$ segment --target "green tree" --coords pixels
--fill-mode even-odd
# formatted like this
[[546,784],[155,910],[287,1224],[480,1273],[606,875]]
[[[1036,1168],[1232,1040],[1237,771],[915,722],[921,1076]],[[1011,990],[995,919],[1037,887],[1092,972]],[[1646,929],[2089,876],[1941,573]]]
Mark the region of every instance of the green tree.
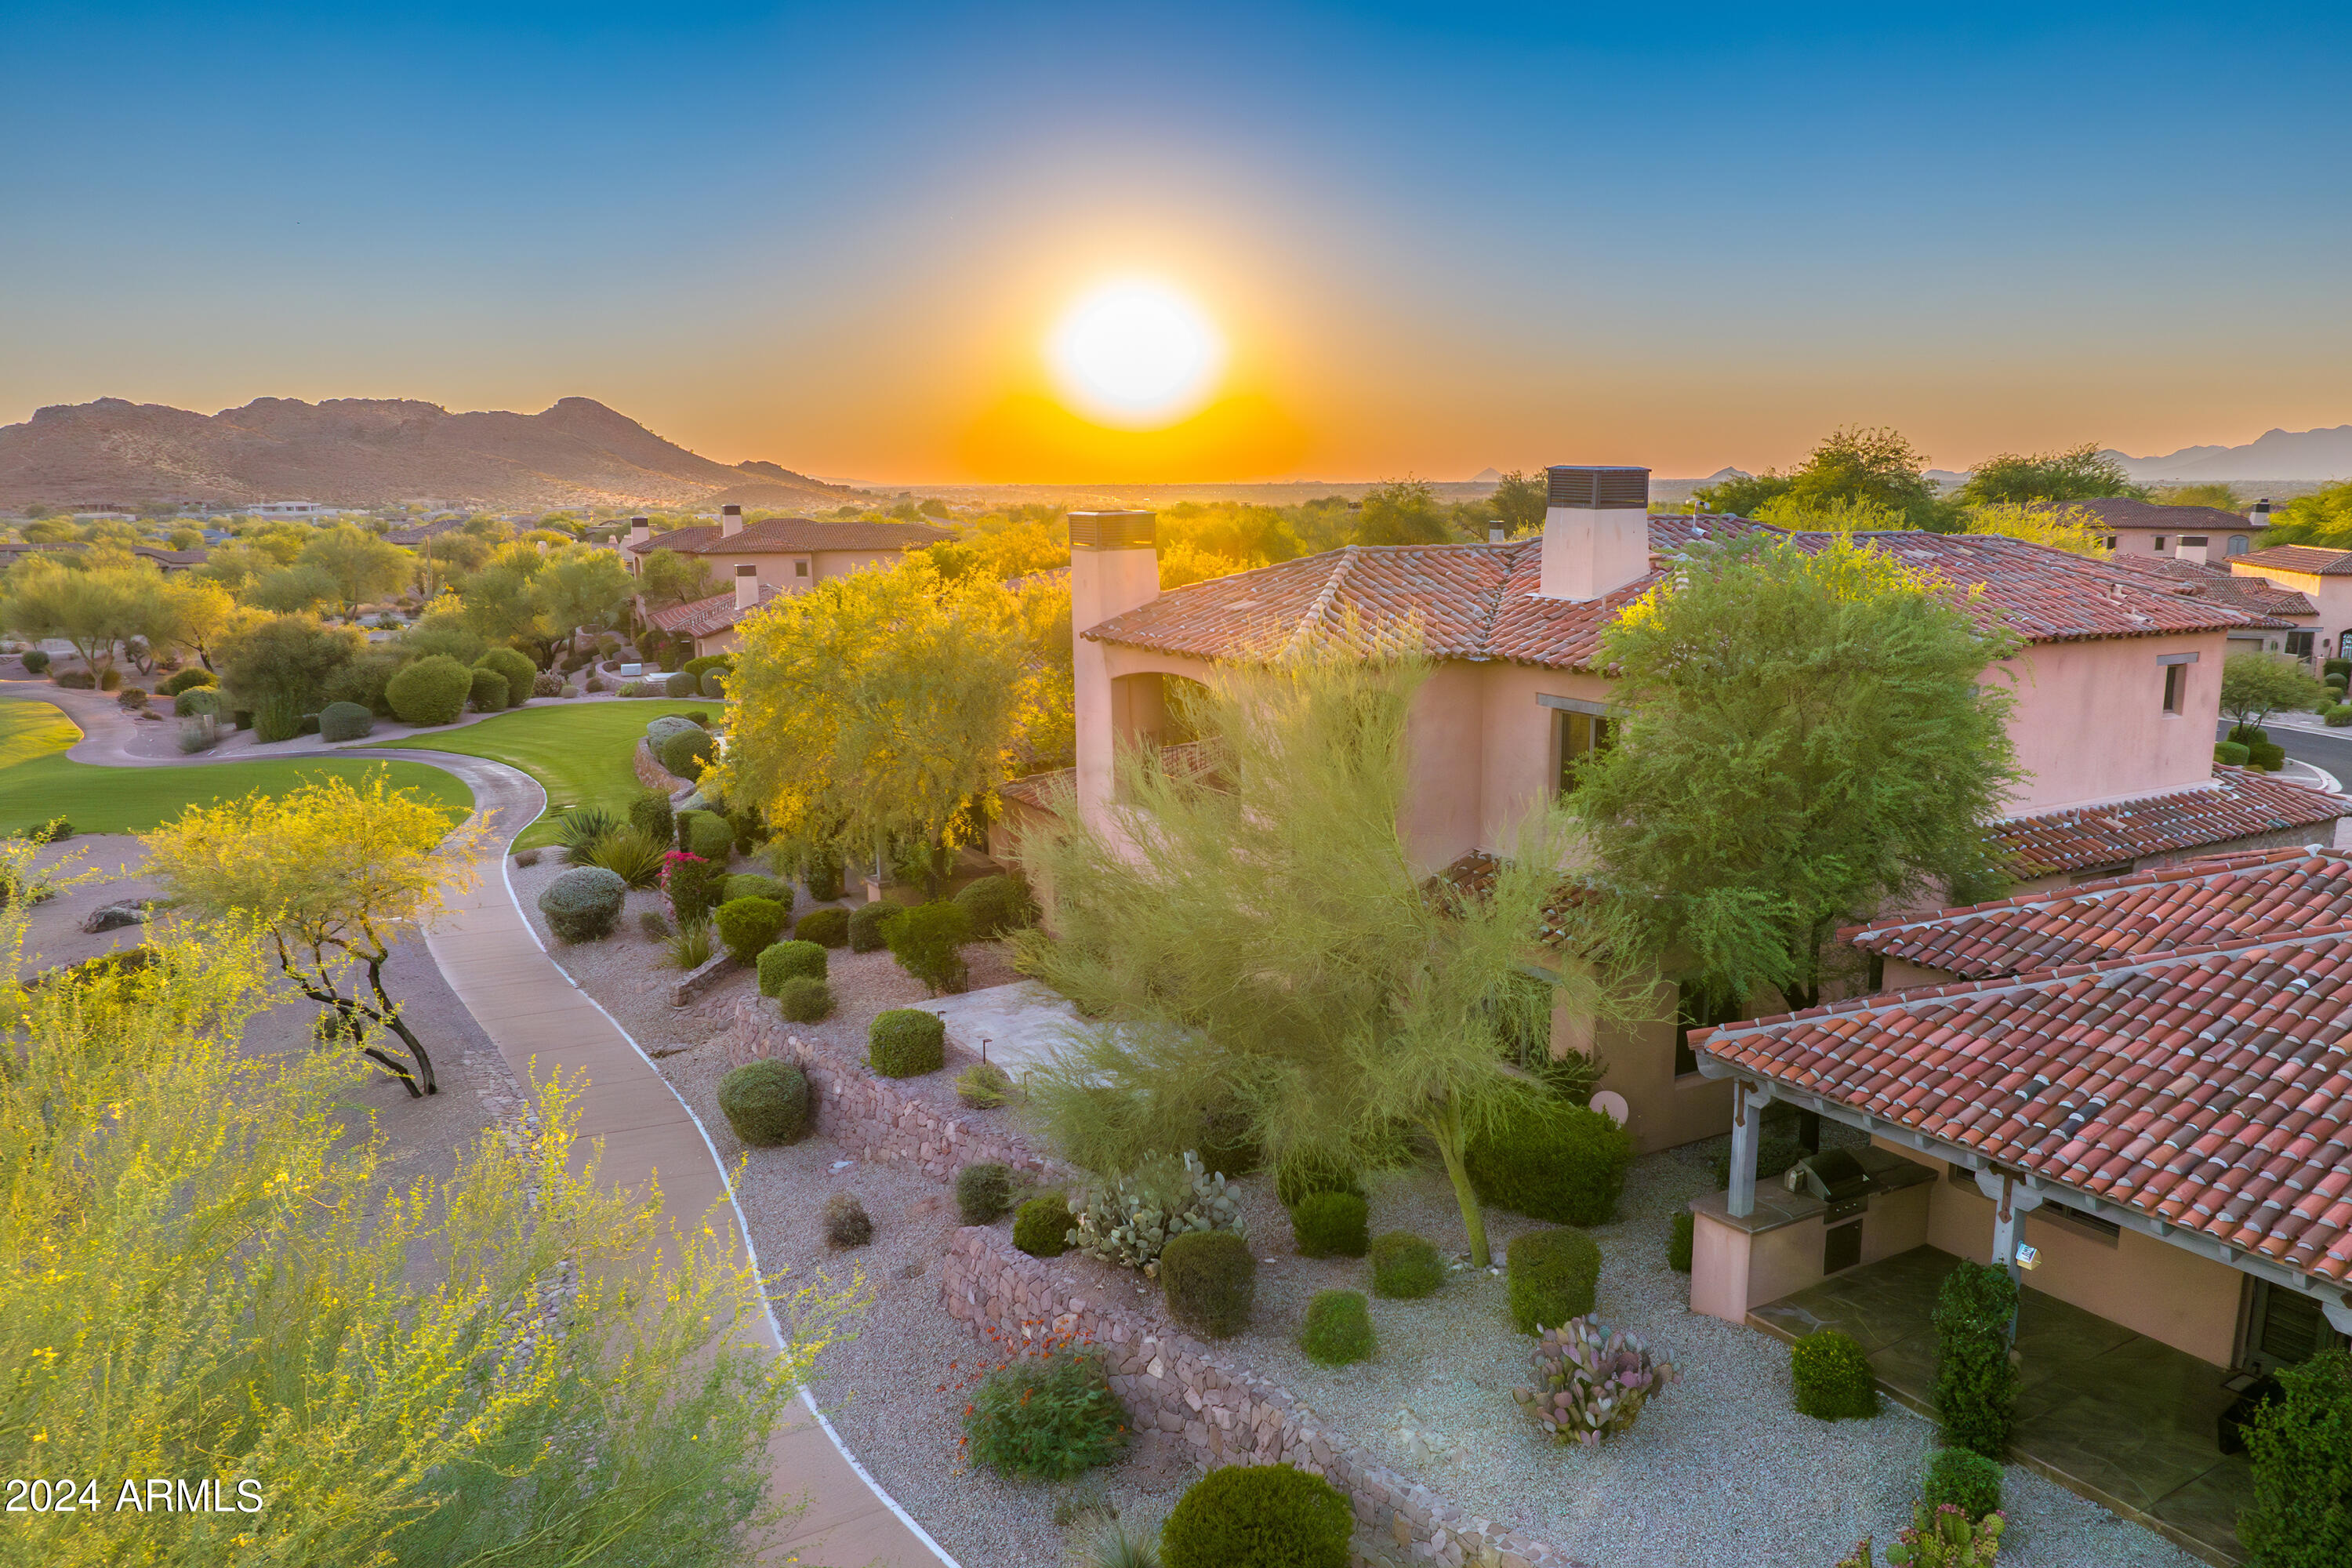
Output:
[[2117,458],[2089,441],[2071,448],[2026,456],[2002,453],[1980,460],[1958,495],[1969,506],[1997,504],[2021,505],[2036,501],[2063,502],[2114,497],[2147,499],[2147,491],[2129,479]]
[[1613,745],[1583,764],[1570,799],[1599,859],[1646,925],[1651,950],[1699,981],[1718,1005],[1740,1005],[1769,984],[1795,1010],[1821,1001],[1827,943],[1838,926],[1868,919],[1890,902],[1928,892],[1944,903],[1986,896],[2000,876],[1980,825],[1998,816],[2017,773],[2004,722],[2012,700],[1985,671],[2021,646],[1968,595],[1916,574],[1886,552],[1840,539],[1811,552],[1787,539],[1750,536],[1693,546],[1681,569],[1604,631],[1600,663],[1616,668]]
[[2352,1561],[2352,1361],[2341,1348],[2330,1348],[2279,1373],[2280,1394],[2258,1405],[2244,1435],[2252,1470],[2252,1497],[2239,1515],[2239,1537],[2263,1568],[2329,1568]]
[[[1400,1126],[1425,1135],[1451,1177],[1473,1260],[1484,1268],[1490,1255],[1464,1150],[1472,1138],[1498,1126],[1536,1090],[1513,1063],[1512,1041],[1548,1037],[1553,990],[1524,981],[1567,843],[1555,813],[1538,813],[1517,834],[1515,855],[1483,898],[1452,897],[1414,865],[1398,829],[1410,794],[1406,717],[1427,667],[1404,654],[1376,662],[1317,649],[1276,667],[1221,669],[1186,717],[1223,760],[1213,778],[1171,777],[1147,751],[1119,757],[1119,821],[1091,821],[1067,803],[1055,829],[1027,836],[1022,858],[1052,901],[1048,927],[1015,935],[1016,963],[1103,1023],[1031,1083],[1032,1100],[1068,1155],[1108,1173],[1151,1152],[1192,1148],[1211,1116],[1232,1116],[1270,1156],[1374,1168],[1398,1162]],[[1587,1016],[1622,1016],[1629,998],[1587,965],[1565,965],[1570,1007]],[[1562,917],[1573,924],[1601,911],[1580,900]]]
[[467,576],[458,587],[459,616],[465,627],[488,645],[507,645],[517,639],[535,639],[542,631],[530,578],[510,565],[495,563]]
[[299,564],[318,569],[334,584],[334,598],[347,616],[360,605],[396,591],[408,577],[414,562],[409,553],[366,529],[347,523],[318,530],[298,556]]
[[531,601],[538,616],[541,637],[564,638],[583,625],[612,626],[618,622],[635,584],[614,552],[574,545],[553,553],[531,581]]
[[710,574],[707,562],[699,555],[678,553],[667,549],[655,549],[641,559],[636,584],[649,608],[659,609],[694,602],[710,596],[719,591]]
[[1959,526],[1956,506],[1941,498],[1936,483],[1926,477],[1927,458],[1894,429],[1851,426],[1833,430],[1788,478],[1790,500],[1808,510],[1822,510],[1836,501],[1867,500],[1902,514],[1911,529],[1933,531],[1953,531]]
[[1769,469],[1758,476],[1738,475],[1695,489],[1694,499],[1700,511],[1753,518],[1767,504],[1787,495],[1791,487],[1791,479]]
[[1445,542],[1455,537],[1443,510],[1436,502],[1433,487],[1426,481],[1408,479],[1379,485],[1366,494],[1356,529],[1356,542],[1370,545],[1387,545]]
[[2095,514],[2077,507],[2001,502],[1971,505],[1965,510],[1965,533],[2008,536],[2091,558],[2105,558],[2109,554],[2105,533]]
[[2294,543],[2311,544],[2332,548],[2352,548],[2352,482],[2346,482],[2298,497],[2273,513],[2272,525],[2261,535],[2261,546]]
[[212,668],[211,650],[238,620],[241,613],[230,594],[217,584],[184,573],[163,577],[146,631],[152,647],[177,647],[194,653],[207,669]]
[[1789,531],[1844,533],[1906,530],[1909,522],[1902,511],[1865,498],[1838,497],[1811,508],[1799,501],[1794,495],[1784,493],[1766,500],[1750,514],[1754,520]]
[[247,602],[256,608],[273,614],[290,614],[314,611],[321,605],[339,601],[339,587],[334,578],[323,569],[311,564],[299,564],[268,571],[252,579],[243,592]]
[[113,665],[119,646],[143,632],[152,620],[155,600],[161,590],[161,575],[147,564],[80,564],[43,553],[24,559],[8,570],[0,601],[0,616],[13,633],[33,639],[65,638],[90,668]]
[[2209,507],[2225,510],[2243,512],[2246,503],[2231,485],[2221,482],[2202,482],[2162,487],[2155,490],[2150,499],[2162,505]]
[[496,539],[462,528],[449,530],[426,539],[415,552],[414,582],[420,595],[430,600],[463,576],[485,567],[497,550]]
[[307,613],[243,618],[224,635],[215,650],[215,671],[236,706],[253,710],[274,699],[291,702],[297,711],[315,711],[325,681],[364,647],[364,637],[356,628],[327,626]]
[[1516,469],[1503,475],[1489,500],[1511,536],[1528,534],[1539,529],[1544,520],[1548,500],[1548,476],[1540,470],[1531,477]]
[[2283,655],[2256,651],[2230,653],[2224,661],[2221,688],[2220,710],[2232,718],[2241,728],[2258,728],[2273,713],[2311,710],[2326,689],[2303,661]]

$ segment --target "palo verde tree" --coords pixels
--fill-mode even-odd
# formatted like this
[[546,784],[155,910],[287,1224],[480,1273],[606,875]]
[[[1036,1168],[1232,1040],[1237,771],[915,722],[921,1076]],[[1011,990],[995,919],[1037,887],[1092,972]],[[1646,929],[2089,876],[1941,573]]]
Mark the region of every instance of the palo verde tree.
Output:
[[2079,507],[1999,502],[1990,502],[1966,508],[1965,533],[2013,537],[2090,558],[2103,559],[2110,554],[2095,515]]
[[1614,745],[1582,764],[1570,801],[1602,868],[1646,927],[1652,951],[1700,984],[1716,1005],[1740,1005],[1769,985],[1794,1010],[1822,1000],[1825,947],[1835,930],[1929,888],[1945,902],[1990,896],[2000,873],[1983,832],[2018,775],[2004,722],[2012,700],[1985,671],[2021,646],[1969,593],[1918,575],[1890,553],[1843,538],[1810,551],[1789,540],[1752,535],[1692,546],[1665,580],[1603,631],[1601,661],[1614,676]]
[[[192,807],[175,821],[142,837],[153,873],[182,910],[199,918],[257,921],[281,968],[305,996],[321,1005],[321,1035],[349,1041],[418,1098],[438,1091],[429,1055],[384,985],[383,973],[396,926],[428,929],[441,910],[443,891],[472,886],[472,858],[488,830],[478,816],[458,826],[408,790],[392,789],[379,772],[362,788],[332,774],[274,798],[260,792],[209,807]],[[387,1035],[397,1039],[408,1060],[391,1055]],[[349,983],[354,969],[363,975],[365,987]]]
[[[1051,893],[1050,929],[1015,936],[1017,963],[1104,1023],[1032,1081],[1031,1099],[1066,1152],[1097,1170],[1123,1170],[1148,1152],[1190,1148],[1211,1116],[1237,1117],[1254,1142],[1277,1160],[1309,1156],[1371,1169],[1401,1159],[1400,1127],[1422,1134],[1451,1176],[1474,1262],[1489,1262],[1484,1224],[1465,1165],[1465,1145],[1537,1089],[1512,1060],[1517,1040],[1548,1036],[1553,987],[1526,984],[1567,840],[1549,813],[1530,818],[1485,897],[1454,896],[1415,866],[1399,828],[1408,793],[1407,711],[1426,667],[1402,649],[1371,660],[1318,648],[1264,668],[1228,668],[1186,702],[1187,719],[1222,761],[1213,776],[1170,775],[1150,752],[1131,749],[1118,759],[1123,804],[1115,823],[1088,819],[1069,804],[1057,829],[1024,838],[1024,859]],[[1593,965],[1563,968],[1570,1008],[1592,1016],[1625,1016],[1629,999]],[[1612,947],[1579,938],[1584,952]]]
[[415,563],[409,552],[365,529],[350,523],[318,529],[297,558],[297,566],[315,569],[331,586],[331,595],[347,616],[360,605],[398,589],[407,578]]
[[12,631],[30,638],[59,637],[68,641],[91,669],[113,663],[119,646],[143,632],[154,616],[155,603],[162,591],[162,575],[146,564],[69,565],[48,555],[35,555],[12,566],[0,588],[0,617]]
[[2325,688],[2301,660],[2268,652],[2248,651],[2229,654],[2223,663],[2220,707],[2242,729],[2259,729],[2273,712],[2308,710],[2318,701]]
[[901,845],[920,853],[932,892],[938,892],[958,847],[978,837],[998,785],[1012,774],[1037,715],[1036,689],[1042,678],[1013,595],[994,581],[948,582],[922,557],[895,566],[828,579],[804,594],[780,596],[745,621],[729,691],[735,699],[724,760],[704,786],[761,810],[773,835],[787,842],[857,859]]

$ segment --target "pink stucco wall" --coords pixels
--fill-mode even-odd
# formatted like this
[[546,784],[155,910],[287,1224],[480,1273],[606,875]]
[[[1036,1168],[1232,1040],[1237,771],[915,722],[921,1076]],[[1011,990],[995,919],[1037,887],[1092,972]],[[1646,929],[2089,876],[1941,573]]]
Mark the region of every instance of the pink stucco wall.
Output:
[[[2023,815],[2209,784],[2225,637],[2216,633],[2038,645],[1993,669],[1990,679],[2005,682],[2016,700],[2009,731],[2019,764],[2028,774],[2010,799],[2011,813]],[[2193,652],[2180,714],[2163,711],[2164,673],[2159,656]]]
[[2352,577],[2294,572],[2238,561],[2231,563],[2233,575],[2263,578],[2283,588],[2302,592],[2318,613],[2314,626],[2317,635],[2315,645],[2328,656],[2334,656],[2347,630],[2352,630]]

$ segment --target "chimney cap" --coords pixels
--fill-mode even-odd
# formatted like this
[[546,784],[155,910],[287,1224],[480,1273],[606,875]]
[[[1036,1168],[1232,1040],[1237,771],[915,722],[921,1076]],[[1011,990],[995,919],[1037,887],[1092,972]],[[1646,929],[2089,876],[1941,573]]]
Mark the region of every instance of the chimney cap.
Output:
[[757,565],[749,563],[738,563],[734,569],[734,575],[739,578],[757,575]]
[[1548,468],[1547,506],[1590,510],[1647,510],[1651,469],[1641,467],[1581,465],[1559,465]]
[[1066,514],[1073,549],[1105,550],[1128,549],[1156,549],[1156,512],[1131,509],[1128,510],[1076,510]]
[[742,509],[740,503],[727,503],[722,506],[720,514],[740,516]]

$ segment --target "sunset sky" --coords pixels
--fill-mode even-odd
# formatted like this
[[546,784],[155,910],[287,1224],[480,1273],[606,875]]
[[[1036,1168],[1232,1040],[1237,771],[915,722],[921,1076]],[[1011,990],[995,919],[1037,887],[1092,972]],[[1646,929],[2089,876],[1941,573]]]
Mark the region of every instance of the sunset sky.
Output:
[[[1642,463],[1671,476],[1788,463],[1835,424],[1897,425],[1943,465],[2090,439],[2141,454],[2352,420],[2352,10],[2341,5],[1407,6],[862,4],[267,7],[16,4],[0,11],[0,424],[105,395],[212,411],[261,396],[411,396],[457,408],[540,409],[563,395],[593,395],[699,452],[874,481],[1441,478],[1564,461]],[[1147,284],[1211,329],[1193,388],[1151,428],[1075,391],[1053,348],[1073,306],[1118,281]]]

